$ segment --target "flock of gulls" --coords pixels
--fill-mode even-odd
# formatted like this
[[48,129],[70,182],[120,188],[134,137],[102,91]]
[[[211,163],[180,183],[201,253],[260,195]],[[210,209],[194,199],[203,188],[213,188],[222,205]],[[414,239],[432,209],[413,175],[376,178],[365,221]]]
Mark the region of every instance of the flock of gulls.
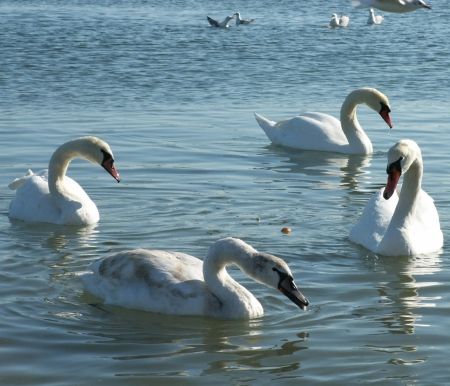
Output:
[[[375,14],[375,9],[387,12],[398,13],[405,13],[415,11],[419,9],[431,9],[431,6],[427,4],[424,0],[353,0],[352,3],[357,8],[369,8],[369,16],[367,20],[367,25],[378,25],[382,23],[384,19],[384,16]],[[350,19],[345,15],[340,16],[336,14],[333,14],[329,23],[329,28],[348,27]]]
[[[375,9],[377,9],[385,12],[398,13],[405,13],[415,11],[419,9],[431,9],[431,6],[423,0],[352,0],[353,6],[357,8],[369,8],[369,16],[367,20],[367,25],[378,25],[382,23],[384,19],[384,16],[375,14]],[[211,27],[222,28],[229,28],[234,19],[237,26],[242,25],[247,25],[253,23],[256,19],[243,19],[238,11],[232,15],[228,15],[221,21],[214,19],[207,15],[207,20]],[[349,16],[345,15],[339,15],[333,12],[329,25],[330,28],[343,28],[348,27],[350,20]]]
[[[254,295],[232,278],[227,272],[226,267],[233,264],[254,280],[277,290],[303,310],[310,304],[295,284],[292,272],[286,262],[279,257],[259,251],[240,239],[228,237],[212,243],[203,260],[180,252],[140,249],[121,252],[102,258],[92,264],[89,271],[79,274],[86,290],[107,304],[169,314],[190,315],[202,315],[220,318],[253,318],[263,315],[263,307]],[[392,256],[418,255],[438,251],[443,247],[443,236],[440,226],[438,212],[431,197],[422,189],[423,163],[420,148],[416,142],[407,139],[396,142],[387,152],[387,183],[370,198],[359,220],[349,231],[349,239],[378,254]],[[51,156],[47,170],[36,173],[29,170],[27,174],[12,181],[8,186],[16,192],[9,206],[9,217],[31,223],[49,223],[61,226],[85,226],[97,223],[100,217],[96,205],[78,183],[65,174],[73,158],[82,158],[99,165],[119,183],[120,179],[111,147],[100,138],[89,136],[75,139],[60,145]],[[342,104],[339,119],[321,112],[308,112],[277,122],[255,113],[256,121],[274,145],[297,149],[348,154],[369,154],[373,152],[372,143],[357,119],[357,106],[364,105],[377,113],[388,126],[392,128],[390,103],[386,95],[373,88],[359,88],[348,94]],[[430,8],[421,0],[359,0],[367,6],[393,12],[406,12],[421,8]],[[244,20],[237,12],[220,22],[207,18],[213,27],[225,28],[233,18],[237,23],[248,24],[254,20]],[[402,176],[404,182],[398,192],[397,185]]]

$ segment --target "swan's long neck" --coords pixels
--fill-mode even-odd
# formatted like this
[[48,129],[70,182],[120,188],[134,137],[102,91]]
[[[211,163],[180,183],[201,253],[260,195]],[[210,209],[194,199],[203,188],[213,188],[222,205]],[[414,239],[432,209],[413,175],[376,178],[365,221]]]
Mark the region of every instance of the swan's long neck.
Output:
[[372,153],[373,149],[372,144],[369,138],[361,127],[357,118],[356,112],[358,104],[365,103],[364,91],[359,90],[355,90],[348,95],[344,101],[341,108],[340,115],[341,127],[348,140],[350,146],[355,152],[365,154]]
[[408,217],[414,213],[415,207],[416,199],[421,189],[421,183],[423,172],[423,165],[421,159],[417,158],[412,164],[408,170],[404,175],[403,182],[399,198],[399,200],[392,218],[391,223],[394,226],[402,226],[408,219]]
[[55,197],[66,199],[68,197],[68,193],[64,188],[64,178],[71,160],[78,156],[83,156],[83,144],[81,140],[74,140],[61,145],[53,154],[50,160],[48,170],[48,182],[50,193]]
[[259,302],[248,290],[233,279],[226,270],[227,265],[235,264],[246,273],[251,273],[250,262],[251,256],[257,251],[248,245],[243,246],[236,243],[230,243],[225,241],[219,242],[211,247],[204,261],[203,268],[204,279],[211,292],[217,297],[221,305],[220,313],[222,313],[226,316],[237,317],[256,317],[263,314],[263,308]]

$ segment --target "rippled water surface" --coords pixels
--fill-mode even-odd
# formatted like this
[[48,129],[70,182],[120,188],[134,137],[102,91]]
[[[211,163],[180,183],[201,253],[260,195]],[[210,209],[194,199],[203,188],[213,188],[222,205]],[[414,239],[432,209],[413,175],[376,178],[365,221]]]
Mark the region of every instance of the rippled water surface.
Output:
[[[433,1],[433,11],[422,10],[404,15],[386,14],[382,26],[366,26],[368,12],[351,8],[350,1],[321,2],[295,1],[117,1],[6,1],[0,1],[0,379],[1,385],[226,385],[370,384],[379,385],[442,385],[448,383],[450,265],[447,245],[437,254],[407,258],[383,258],[352,244],[346,236],[372,193],[385,183],[386,150],[399,138],[414,138],[421,146],[425,163],[424,188],[436,201],[446,244],[449,238],[450,47],[448,43],[450,13],[447,1]],[[260,250],[282,256],[291,266],[298,284],[312,303],[305,313],[274,291],[261,286],[234,269],[231,273],[260,299],[266,315],[252,321],[223,321],[197,317],[173,317],[98,305],[84,292],[78,277],[94,260],[115,251],[140,247],[180,250],[203,258],[210,243],[224,236],[238,236]],[[71,164],[69,174],[83,186],[99,207],[102,221],[90,229],[25,224],[8,219],[8,206],[13,194],[6,185],[28,169],[43,170],[55,148],[66,140],[89,134],[100,136],[112,146],[123,181],[118,185],[100,168],[78,159]],[[377,87],[390,97],[394,127],[390,133],[378,115],[361,106],[358,117],[373,141],[375,153],[367,157],[284,150],[271,145],[252,117],[255,110],[277,120],[311,109],[337,115],[346,93],[361,86]],[[205,15],[221,18],[236,11],[258,20],[251,26],[217,30],[207,26]],[[350,14],[351,26],[343,31],[326,28],[333,12]],[[293,230],[289,236],[279,232],[286,225]]]

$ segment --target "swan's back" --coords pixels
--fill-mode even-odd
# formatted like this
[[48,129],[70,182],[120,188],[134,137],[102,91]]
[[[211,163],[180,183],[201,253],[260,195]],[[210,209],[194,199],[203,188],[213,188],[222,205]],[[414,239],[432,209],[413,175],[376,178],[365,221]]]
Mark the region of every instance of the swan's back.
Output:
[[315,112],[307,112],[292,118],[275,123],[257,114],[255,116],[260,126],[265,132],[268,137],[274,144],[298,149],[341,152],[346,150],[341,147],[348,147],[348,141],[341,127],[340,121],[331,115]]
[[57,206],[49,191],[47,169],[35,174],[30,171],[26,176],[16,179],[10,184],[10,188],[16,189],[15,197],[11,201],[9,209],[9,217],[28,222],[42,222],[56,224],[65,224],[74,225],[91,224],[98,221],[99,215],[97,207],[78,183],[69,177],[64,176],[64,185],[69,192],[73,200],[59,201]]
[[205,304],[214,300],[209,298],[211,295],[203,279],[203,262],[197,258],[183,253],[158,250],[135,249],[131,251],[119,253],[105,258],[94,263],[91,267],[92,273],[83,274],[82,279],[87,290],[108,304],[149,311],[169,314],[190,315],[205,314]]

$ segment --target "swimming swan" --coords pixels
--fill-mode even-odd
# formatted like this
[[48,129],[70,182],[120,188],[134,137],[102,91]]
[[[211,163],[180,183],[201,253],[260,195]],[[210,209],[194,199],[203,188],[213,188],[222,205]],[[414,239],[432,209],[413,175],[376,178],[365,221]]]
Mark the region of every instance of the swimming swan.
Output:
[[369,154],[373,152],[372,143],[358,122],[356,112],[358,104],[365,104],[380,114],[391,129],[392,127],[388,97],[374,88],[362,88],[353,91],[347,96],[342,105],[340,113],[340,121],[328,114],[310,112],[276,123],[256,113],[255,118],[268,137],[274,144],[298,149],[337,152],[347,154]]
[[110,146],[99,138],[90,136],[76,139],[65,143],[56,149],[50,160],[48,169],[35,174],[30,169],[27,175],[16,179],[9,184],[10,189],[17,191],[10,205],[9,210],[9,217],[29,222],[40,222],[69,225],[86,225],[93,224],[99,221],[99,213],[95,204],[78,183],[65,174],[71,160],[77,157],[83,158],[100,165],[118,182],[120,181],[119,172],[115,169],[113,156]]
[[289,267],[281,258],[268,254],[259,252],[242,240],[230,237],[216,241],[209,249],[206,257],[203,262],[198,258],[179,252],[139,249],[118,253],[95,262],[91,266],[92,272],[82,274],[81,278],[87,291],[102,299],[104,303],[159,313],[185,315],[202,315],[230,319],[255,318],[263,315],[263,307],[253,294],[233,279],[227,272],[226,267],[232,264],[236,265],[251,278],[270,287],[277,289],[302,309],[308,306],[308,301],[296,287]]
[[[432,198],[420,188],[423,172],[423,166],[420,148],[413,140],[400,140],[388,151],[388,164],[387,168],[388,178],[386,187],[377,192],[369,201],[363,212],[359,221],[351,230],[349,239],[380,255],[392,256],[425,254],[437,251],[443,246],[443,236],[440,226],[438,213]],[[402,173],[404,176],[404,180],[399,197],[396,191],[397,184]]]
[[432,7],[423,0],[353,0],[352,2],[354,7],[361,8],[375,8],[387,12],[399,13],[403,13],[415,11],[421,8],[428,9]]

